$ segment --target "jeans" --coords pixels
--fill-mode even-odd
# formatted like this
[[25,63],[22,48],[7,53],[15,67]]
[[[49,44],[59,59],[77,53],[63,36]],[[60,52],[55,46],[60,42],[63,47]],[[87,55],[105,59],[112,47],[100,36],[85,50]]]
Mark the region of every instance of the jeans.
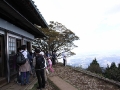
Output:
[[55,60],[57,59],[53,58],[52,59],[52,64],[55,65],[56,64]]
[[30,73],[29,71],[25,72],[21,72],[21,85],[28,84],[29,83]]

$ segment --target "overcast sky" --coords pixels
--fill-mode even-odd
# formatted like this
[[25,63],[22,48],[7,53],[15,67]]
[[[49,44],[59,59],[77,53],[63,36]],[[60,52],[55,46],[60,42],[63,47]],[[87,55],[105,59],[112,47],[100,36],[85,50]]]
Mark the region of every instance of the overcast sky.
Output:
[[49,25],[49,21],[53,21],[61,23],[67,27],[65,28],[67,28],[74,32],[80,39],[79,41],[75,42],[77,46],[79,47],[73,50],[77,53],[84,52],[94,52],[99,51],[103,52],[108,51],[113,51],[120,50],[120,0],[32,0],[36,3],[35,4]]

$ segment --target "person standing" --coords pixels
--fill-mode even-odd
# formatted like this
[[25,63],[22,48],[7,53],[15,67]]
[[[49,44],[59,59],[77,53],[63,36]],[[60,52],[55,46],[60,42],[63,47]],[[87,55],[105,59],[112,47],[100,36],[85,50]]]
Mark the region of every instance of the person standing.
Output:
[[27,51],[27,57],[28,57],[31,68],[30,74],[33,74],[33,57],[32,52]]
[[63,62],[63,64],[65,67],[67,63],[66,54],[65,52],[62,52]]
[[45,77],[44,73],[45,63],[43,55],[40,54],[40,50],[38,49],[35,50],[36,54],[36,62],[35,66],[36,74],[38,81],[38,85],[40,85],[36,88],[39,89],[41,90],[41,88],[45,88]]
[[53,52],[52,55],[52,65],[55,65],[56,63],[56,59],[57,57],[56,52]]
[[24,56],[26,60],[26,63],[20,66],[19,70],[21,75],[21,85],[24,85],[29,84],[29,81],[31,68],[29,60],[27,56],[27,46],[26,45],[22,45],[21,47],[21,51]]
[[46,57],[49,57],[49,51],[46,51],[45,54]]
[[47,83],[47,73],[46,75],[47,68],[46,57],[46,53],[45,55],[43,51],[40,51],[40,53],[43,57],[45,62],[45,66],[44,70],[45,80]]
[[52,62],[50,57],[48,57],[47,61],[48,59],[48,70],[51,70],[49,71],[54,72],[53,68],[52,67]]
[[[17,64],[17,62],[16,60],[16,65],[17,75],[17,83],[20,84],[21,84],[21,77],[19,72],[19,68],[20,66],[21,65]],[[21,51],[21,47],[20,47],[18,48],[17,49],[17,53],[18,53],[22,52]],[[17,60],[17,54],[16,54],[15,58],[16,57]]]
[[37,76],[36,75],[35,69],[36,59],[36,54],[34,50],[33,57],[33,77]]

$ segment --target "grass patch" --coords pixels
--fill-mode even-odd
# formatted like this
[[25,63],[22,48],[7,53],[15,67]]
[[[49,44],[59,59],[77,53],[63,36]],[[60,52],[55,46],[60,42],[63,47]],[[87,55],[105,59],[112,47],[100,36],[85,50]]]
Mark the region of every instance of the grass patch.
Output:
[[38,83],[34,84],[34,87],[30,90],[36,90],[36,88],[38,85]]

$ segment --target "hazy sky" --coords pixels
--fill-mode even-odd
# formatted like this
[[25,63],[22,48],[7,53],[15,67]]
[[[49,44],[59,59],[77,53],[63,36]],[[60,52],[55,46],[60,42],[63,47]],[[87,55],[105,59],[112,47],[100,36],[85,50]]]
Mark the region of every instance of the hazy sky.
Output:
[[74,32],[80,39],[79,41],[75,42],[77,46],[79,47],[73,50],[77,53],[84,52],[88,52],[103,51],[103,52],[107,51],[116,50],[120,50],[120,0],[32,0],[36,3],[35,4],[49,25],[49,21],[53,21],[61,23]]

